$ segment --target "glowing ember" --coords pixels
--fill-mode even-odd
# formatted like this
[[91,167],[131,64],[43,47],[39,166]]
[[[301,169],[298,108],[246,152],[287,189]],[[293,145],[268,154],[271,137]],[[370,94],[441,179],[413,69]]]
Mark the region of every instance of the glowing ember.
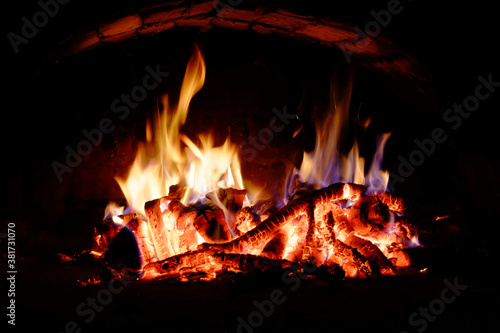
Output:
[[[250,200],[245,189],[241,173],[237,147],[228,139],[220,146],[214,146],[214,138],[210,133],[200,134],[196,141],[179,132],[186,119],[191,99],[202,88],[205,78],[205,65],[200,51],[196,49],[188,63],[177,106],[171,108],[165,95],[163,99],[163,108],[152,126],[148,122],[145,143],[140,146],[135,160],[126,178],[116,178],[130,206],[126,209],[111,202],[106,211],[105,231],[95,235],[95,253],[103,253],[109,267],[116,270],[126,268],[142,274],[142,279],[171,277],[183,281],[193,279],[210,280],[225,272],[246,272],[276,267],[289,267],[291,263],[312,259],[317,266],[324,265],[330,269],[341,267],[349,277],[361,277],[380,274],[393,275],[398,269],[412,265],[405,249],[420,245],[415,231],[404,218],[405,205],[401,199],[385,192],[389,174],[381,169],[384,146],[390,134],[380,136],[369,172],[365,174],[365,160],[359,155],[358,144],[354,143],[348,156],[339,156],[338,147],[342,129],[347,126],[352,81],[343,87],[333,86],[331,111],[322,119],[318,119],[315,151],[304,154],[301,168],[293,172],[287,182],[285,206],[280,209],[255,197]],[[126,262],[134,262],[135,249],[140,257],[140,267],[127,266]]]

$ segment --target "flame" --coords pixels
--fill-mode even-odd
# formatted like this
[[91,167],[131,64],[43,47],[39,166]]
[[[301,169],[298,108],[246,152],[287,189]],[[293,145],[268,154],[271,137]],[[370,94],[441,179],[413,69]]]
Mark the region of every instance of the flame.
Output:
[[[218,240],[207,233],[199,224],[200,211],[197,204],[210,200],[205,206],[213,208],[213,203],[219,207],[217,218],[205,218],[209,224],[222,223],[222,210],[227,228],[221,241],[230,240],[266,221],[273,209],[256,211],[251,207],[237,212],[225,204],[231,200],[222,196],[220,189],[231,188],[238,190],[245,190],[237,148],[228,137],[222,145],[216,146],[213,133],[203,133],[192,139],[180,131],[186,121],[191,100],[204,85],[206,69],[201,52],[197,47],[187,66],[177,105],[170,105],[168,96],[164,95],[155,120],[146,124],[146,141],[138,145],[137,154],[126,178],[116,178],[127,200],[127,208],[111,202],[106,209],[105,219],[110,217],[114,223],[106,234],[96,239],[97,248],[92,254],[101,256],[110,239],[124,227],[130,228],[136,237],[144,267],[144,278],[153,278],[175,273],[184,282],[195,276],[209,280],[213,279],[227,267],[236,272],[240,270],[229,257],[220,254],[198,252],[205,239]],[[365,174],[365,160],[360,154],[357,141],[353,140],[351,150],[345,157],[339,153],[340,141],[345,142],[345,129],[349,128],[349,113],[353,77],[349,77],[344,86],[331,85],[332,105],[324,118],[316,118],[316,146],[312,152],[304,154],[300,170],[295,170],[287,182],[287,193],[292,184],[308,191],[314,188],[326,187],[334,183],[343,182],[340,194],[348,202],[323,202],[313,209],[315,227],[309,227],[311,206],[307,207],[307,213],[291,215],[291,220],[267,243],[256,241],[239,250],[241,254],[288,260],[294,262],[313,257],[317,263],[341,265],[349,277],[366,275],[362,256],[355,256],[356,252],[342,242],[364,239],[371,242],[398,267],[407,267],[410,263],[403,249],[419,245],[417,235],[406,226],[398,201],[388,194],[384,197],[381,193],[386,189],[389,174],[381,169],[384,148],[390,133],[379,136],[369,172]],[[354,209],[361,211],[359,201],[368,198],[378,205],[382,199],[390,213],[374,211],[374,231],[366,234],[366,217]],[[243,205],[250,206],[258,200],[260,189],[252,189],[252,198],[245,197]],[[180,269],[166,274],[162,262],[168,259]],[[177,189],[185,189],[167,197],[171,185],[181,185]],[[349,183],[365,184],[368,192],[363,191]],[[192,256],[176,256],[190,251]],[[133,218],[124,214],[137,211]],[[369,120],[363,124],[365,131],[369,124]],[[384,275],[392,273],[381,268]],[[239,194],[239,209],[243,194]],[[274,245],[277,250],[271,254]]]
[[[126,178],[116,178],[132,210],[146,215],[144,211],[145,202],[167,195],[170,186],[178,184],[185,185],[187,189],[181,201],[184,204],[190,204],[199,200],[204,201],[207,194],[221,188],[232,187],[238,189],[244,189],[237,152],[237,147],[228,139],[220,146],[214,146],[214,138],[210,133],[199,135],[200,146],[196,144],[187,136],[179,132],[187,117],[190,103],[193,97],[202,87],[205,80],[206,68],[201,51],[196,47],[194,54],[188,62],[177,106],[173,108],[169,105],[168,95],[164,95],[162,100],[163,110],[157,114],[154,127],[148,122],[146,129],[146,143],[139,145],[135,160]],[[226,222],[230,221],[227,209],[216,199],[215,202],[226,212]]]
[[319,187],[324,187],[342,180],[339,176],[340,167],[339,163],[338,148],[341,130],[347,124],[348,120],[349,109],[352,84],[352,80],[348,80],[344,92],[336,85],[332,85],[331,95],[333,96],[333,102],[330,108],[330,112],[328,112],[324,119],[317,119],[316,124],[316,143],[314,151],[310,153],[304,153],[303,159],[299,173],[301,180]]
[[368,188],[367,192],[370,194],[384,192],[387,188],[388,183],[389,179],[389,171],[381,171],[381,166],[383,158],[385,144],[392,133],[386,133],[379,137],[377,146],[377,150],[374,156],[368,175],[367,175],[365,184]]
[[114,217],[120,215],[121,215],[124,213],[125,207],[118,204],[114,202],[111,202],[106,206],[105,211],[105,212],[103,220]]
[[227,188],[232,187],[238,189],[243,189],[243,184],[237,152],[237,146],[233,144],[227,138],[222,146],[214,147],[213,138],[211,135],[200,135],[201,147],[196,146],[187,136],[183,135],[181,139],[187,146],[186,150],[188,158],[188,177],[187,181],[188,189],[182,201],[187,205],[201,199],[208,193],[215,191],[220,188]]
[[359,151],[357,142],[355,142],[353,147],[349,153],[348,157],[343,159],[345,168],[343,170],[342,178],[348,181],[358,184],[365,184],[365,176],[364,171],[365,163],[364,158],[359,156]]
[[[365,159],[359,155],[358,144],[355,140],[348,156],[341,156],[339,152],[339,144],[343,134],[341,130],[349,127],[349,114],[352,89],[352,80],[350,76],[342,88],[335,81],[332,85],[331,94],[332,103],[329,112],[322,118],[316,117],[316,142],[314,151],[304,153],[300,170],[291,176],[287,184],[294,183],[290,180],[297,174],[302,181],[313,185],[317,188],[324,187],[337,182],[349,182],[368,186],[367,193],[371,194],[385,191],[389,180],[389,172],[381,170],[384,147],[391,133],[382,134],[377,143],[377,148],[369,172],[365,175]],[[368,127],[370,121],[369,119],[363,123],[364,130]]]

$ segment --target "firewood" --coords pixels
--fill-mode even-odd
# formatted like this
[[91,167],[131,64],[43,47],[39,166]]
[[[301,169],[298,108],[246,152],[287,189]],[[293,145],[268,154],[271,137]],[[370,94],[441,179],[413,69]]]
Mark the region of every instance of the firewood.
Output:
[[306,195],[315,189],[313,185],[305,182],[302,182],[297,174],[294,178],[293,180],[294,184],[294,190],[292,195],[290,196],[289,201],[292,201],[297,199]]
[[244,199],[246,195],[246,190],[239,190],[231,188],[225,188],[227,189],[220,188],[218,191],[218,195],[219,199],[224,206],[230,211],[235,213],[243,207]]
[[339,264],[346,273],[347,277],[367,277],[372,275],[372,269],[367,258],[358,252],[359,251],[347,245],[341,241],[336,239],[332,242],[333,250],[333,258],[339,260],[336,264]]
[[395,250],[390,252],[388,255],[388,259],[392,262],[394,266],[398,268],[402,268],[411,266],[411,258],[406,249],[398,249],[400,250]]
[[180,201],[183,197],[186,191],[186,186],[182,186],[177,184],[178,185],[172,185],[169,187],[169,191],[168,196],[171,200],[175,200]]
[[[192,246],[185,251],[172,254],[155,263],[148,265],[146,271],[156,272],[160,276],[169,276],[182,280],[196,279],[203,277],[210,279],[225,271],[244,272],[278,266],[284,263],[298,262],[310,257],[320,263],[330,267],[341,266],[348,277],[363,277],[375,274],[394,274],[395,267],[404,267],[409,264],[409,256],[402,250],[409,244],[412,233],[399,213],[391,214],[392,208],[399,210],[403,207],[402,201],[395,197],[381,194],[374,196],[363,196],[366,187],[352,184],[334,184],[326,188],[312,191],[293,201],[261,222],[254,212],[255,207],[245,207],[236,213],[235,229],[243,234],[232,240],[226,225],[223,210],[207,200],[210,204],[198,206],[196,211],[188,209],[177,201],[168,202],[167,214],[177,217],[174,231],[167,223],[164,227],[168,232],[191,229],[197,230],[200,235],[211,243],[202,243],[194,251]],[[155,208],[166,209],[161,202],[147,207],[148,217]],[[349,200],[355,201],[354,205],[345,209],[340,208]],[[224,192],[225,198],[234,197],[233,190]],[[384,244],[382,250],[371,241],[378,241]],[[229,207],[238,207],[239,203],[235,200]],[[244,193],[238,193],[241,201]],[[288,242],[293,239],[293,248]]]
[[[340,200],[357,200],[361,195],[363,189],[359,186],[351,184],[334,184],[327,188],[311,192],[306,196],[295,201],[283,208],[253,229],[242,236],[230,242],[219,244],[209,244],[205,243],[199,246],[199,250],[195,251],[190,251],[186,253],[166,258],[157,265],[150,266],[150,268],[157,269],[160,264],[163,270],[173,267],[181,266],[190,267],[190,266],[208,265],[215,252],[223,252],[227,254],[236,254],[243,255],[250,249],[263,249],[272,236],[273,237],[278,230],[289,222],[298,218],[305,217],[309,222],[310,207],[317,207],[336,202]],[[306,230],[309,230],[308,222]]]
[[239,235],[243,234],[254,228],[256,226],[261,222],[260,216],[253,212],[253,207],[245,207],[241,209],[236,213],[236,228],[239,232]]
[[278,207],[277,209],[275,205],[275,201],[272,197],[271,199],[261,200],[257,202],[254,206],[254,210],[259,217],[260,221],[266,220],[267,218],[278,211]]
[[386,192],[382,192],[384,193],[378,193],[374,196],[377,198],[383,203],[386,204],[391,211],[396,212],[401,214],[405,211],[406,207],[406,206],[403,199],[401,198]]
[[288,236],[286,232],[282,230],[276,233],[274,237],[267,243],[260,255],[272,259],[278,259],[283,258],[284,253],[286,245],[288,241]]
[[219,263],[231,268],[234,271],[239,271],[243,273],[248,273],[256,271],[261,271],[278,267],[283,268],[289,268],[293,264],[289,261],[281,259],[274,259],[262,256],[253,255],[247,254],[229,254],[222,252],[218,252],[213,255],[214,258],[218,260]]
[[116,270],[120,270],[125,268],[129,270],[138,272],[142,269],[143,264],[139,247],[137,240],[130,228],[124,227],[110,243],[104,256],[104,260],[109,267]]
[[369,196],[362,196],[356,203],[349,208],[348,212],[348,220],[352,228],[358,236],[369,237],[378,234],[386,228],[390,220],[390,214],[388,206],[383,203],[377,197]]
[[310,258],[310,257],[314,257],[316,247],[315,240],[315,231],[316,227],[314,210],[315,210],[314,204],[310,202],[308,207],[309,211],[308,217],[309,219],[307,234],[306,233],[304,248],[302,254],[302,260],[306,260]]
[[334,230],[336,234],[337,232],[338,237],[341,241],[345,241],[354,231],[343,210],[337,205],[332,205],[332,215],[334,222]]
[[290,203],[261,223],[255,228],[243,235],[230,242],[221,244],[202,244],[201,248],[211,248],[230,253],[244,253],[245,249],[263,245],[272,237],[277,230],[296,218],[304,218],[309,221],[308,215],[310,214],[309,205],[316,207],[336,202],[342,200],[358,200],[364,190],[360,185],[337,183],[323,189],[313,191],[307,195]]
[[197,231],[194,226],[194,222],[197,216],[197,212],[194,208],[183,205],[180,201],[175,200],[168,203],[168,211],[172,214],[172,218],[176,220],[175,228],[179,231],[179,247],[181,252],[186,251],[190,249],[194,249],[198,242]]
[[291,262],[281,259],[272,259],[261,256],[246,254],[227,254],[222,252],[206,251],[189,251],[186,253],[168,258],[162,261],[149,264],[144,271],[149,272],[155,272],[155,277],[173,277],[181,280],[185,280],[185,274],[203,270],[209,273],[217,274],[227,270],[235,272],[249,273],[255,271],[260,271],[276,267],[287,268],[291,266]]
[[148,217],[148,222],[151,235],[158,260],[162,260],[169,257],[186,251],[193,246],[197,245],[196,231],[194,225],[194,220],[196,213],[194,209],[183,205],[178,200],[171,200],[169,196],[147,202],[146,201],[145,210]]
[[209,242],[218,243],[225,242],[229,241],[232,237],[230,232],[226,224],[225,219],[224,213],[221,208],[215,207],[199,211],[199,214],[196,218],[194,222],[194,227],[205,241]]
[[392,262],[385,257],[378,247],[368,240],[363,239],[353,234],[352,234],[346,239],[345,243],[351,247],[359,251],[360,254],[369,259],[372,265],[372,269],[376,269],[385,275],[394,275],[394,268]]
[[152,261],[155,260],[155,251],[154,246],[150,240],[151,236],[150,231],[147,224],[147,221],[141,218],[137,217],[128,222],[127,226],[134,234],[137,241],[140,252],[141,260],[143,266]]
[[144,221],[144,216],[143,218],[140,214],[134,213],[116,216],[116,218],[122,222],[118,223],[114,222],[112,218],[107,219],[98,223],[94,228],[94,250],[104,252],[107,248],[112,240],[120,231],[123,228],[127,225],[132,221],[140,220]]

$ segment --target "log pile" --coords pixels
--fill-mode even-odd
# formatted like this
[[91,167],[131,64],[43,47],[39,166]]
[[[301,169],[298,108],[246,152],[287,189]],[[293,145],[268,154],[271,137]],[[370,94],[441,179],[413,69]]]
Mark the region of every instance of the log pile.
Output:
[[171,188],[169,195],[146,203],[145,208],[147,219],[131,214],[121,217],[124,224],[118,225],[105,221],[109,228],[99,236],[99,249],[103,250],[113,242],[112,238],[126,226],[135,234],[143,265],[143,278],[172,278],[186,282],[194,277],[210,280],[225,272],[245,273],[279,267],[286,268],[295,263],[311,260],[318,266],[341,267],[348,277],[363,277],[381,275],[394,275],[399,268],[410,266],[410,261],[404,250],[412,245],[414,232],[404,218],[404,203],[401,199],[387,193],[366,196],[364,185],[338,183],[319,190],[301,190],[300,195],[294,195],[289,203],[280,209],[263,203],[253,206],[242,207],[246,191],[223,189],[208,195],[206,202],[186,206],[180,202],[184,190],[180,187]]

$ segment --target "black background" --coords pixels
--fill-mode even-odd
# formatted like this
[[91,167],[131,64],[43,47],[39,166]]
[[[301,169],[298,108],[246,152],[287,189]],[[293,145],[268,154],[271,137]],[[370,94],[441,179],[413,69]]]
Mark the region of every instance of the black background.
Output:
[[[469,293],[450,306],[428,331],[470,330],[493,331],[494,323],[492,316],[498,307],[498,286],[491,275],[498,260],[497,239],[500,214],[498,128],[499,93],[497,90],[457,131],[448,131],[450,139],[398,188],[399,193],[409,198],[414,213],[424,229],[448,233],[443,246],[441,237],[428,236],[428,242],[434,248],[431,277],[412,277],[396,281],[349,282],[340,294],[324,294],[320,287],[308,285],[281,310],[262,327],[261,332],[284,327],[291,331],[316,331],[328,324],[327,331],[400,331],[408,328],[407,316],[440,295],[443,277],[450,279],[458,275],[469,287]],[[34,185],[41,170],[49,168],[52,161],[60,157],[68,138],[75,141],[82,128],[93,121],[72,110],[72,103],[86,105],[85,94],[107,98],[124,90],[97,83],[84,75],[86,68],[77,73],[93,84],[87,91],[74,92],[61,81],[53,88],[38,86],[38,77],[53,74],[46,70],[51,62],[52,51],[59,42],[76,31],[126,14],[135,7],[144,6],[144,2],[134,1],[73,1],[60,7],[58,15],[15,55],[6,36],[10,32],[20,33],[22,17],[31,15],[40,9],[35,1],[5,3],[3,9],[3,102],[1,124],[2,163],[0,216],[3,221],[14,220],[18,223],[18,252],[23,282],[19,283],[18,320],[20,324],[37,326],[44,330],[60,330],[74,314],[74,307],[98,290],[75,291],[72,285],[75,277],[85,273],[85,268],[68,268],[46,263],[46,257],[38,257],[34,254],[83,250],[77,246],[85,244],[72,230],[91,232],[90,228],[71,225],[59,228],[69,218],[38,215],[44,209],[35,198],[45,195]],[[477,77],[492,75],[494,81],[500,81],[498,41],[498,12],[493,2],[438,2],[413,0],[402,2],[404,10],[393,18],[382,34],[398,43],[404,51],[411,52],[430,74],[431,82],[429,93],[434,105],[429,115],[418,110],[407,122],[417,119],[413,126],[404,125],[404,140],[389,144],[387,166],[391,172],[397,172],[397,155],[407,156],[415,147],[412,140],[427,137],[432,129],[442,125],[441,116],[444,111],[473,93],[478,83]],[[137,284],[116,299],[86,330],[95,331],[117,327],[122,330],[137,329],[161,322],[164,330],[179,331],[183,322],[188,322],[185,331],[233,329],[232,324],[220,325],[219,320],[233,321],[235,317],[252,311],[251,300],[266,298],[267,290],[252,294],[235,295],[222,286],[194,286],[195,290],[180,286],[151,284],[146,287]],[[372,19],[370,11],[386,8],[387,1],[348,1],[327,3],[320,1],[271,1],[262,3],[306,14],[327,16],[360,27]],[[450,213],[458,219],[438,226],[428,224],[434,213]],[[115,50],[112,46],[109,52],[104,49],[103,69],[112,65]],[[388,112],[394,112],[400,104],[387,100]],[[307,311],[307,302],[313,302],[316,312]],[[169,309],[174,315],[166,317],[163,309]],[[157,300],[159,293],[170,294]],[[79,245],[71,247],[74,238]],[[176,323],[169,329],[169,321]],[[82,100],[73,100],[80,94]],[[315,298],[312,293],[323,294]]]

